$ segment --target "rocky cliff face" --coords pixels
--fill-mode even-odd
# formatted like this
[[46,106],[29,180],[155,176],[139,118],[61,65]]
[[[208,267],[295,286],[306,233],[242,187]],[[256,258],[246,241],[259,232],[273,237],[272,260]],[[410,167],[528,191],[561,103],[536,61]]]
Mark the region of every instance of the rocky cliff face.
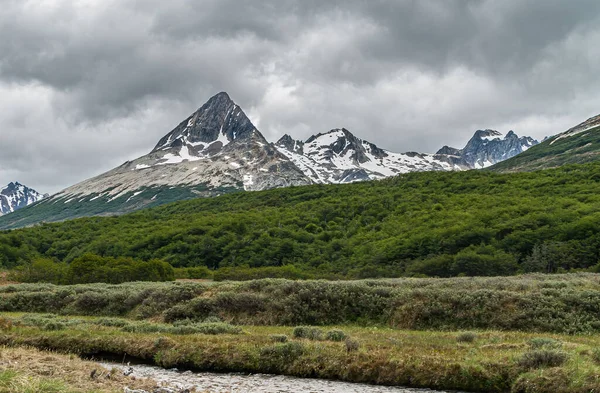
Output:
[[36,202],[45,197],[45,196],[30,188],[17,182],[12,182],[0,189],[0,215],[7,214]]
[[451,156],[445,159],[454,160],[471,169],[476,169],[485,168],[515,156],[535,145],[539,142],[529,137],[520,137],[511,130],[504,136],[499,131],[489,130],[478,130],[463,149],[458,149],[446,146],[437,151],[436,155]]

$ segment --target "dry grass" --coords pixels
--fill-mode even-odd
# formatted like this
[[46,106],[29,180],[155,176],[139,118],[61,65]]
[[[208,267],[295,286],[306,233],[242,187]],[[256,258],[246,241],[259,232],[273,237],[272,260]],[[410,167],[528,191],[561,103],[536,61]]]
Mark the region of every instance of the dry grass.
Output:
[[[123,392],[124,387],[135,389],[142,389],[150,391],[156,387],[156,383],[150,380],[127,377],[118,372],[111,372],[104,369],[94,362],[84,361],[73,355],[66,355],[24,347],[18,348],[1,346],[0,351],[0,393],[58,392],[65,393],[110,393]],[[97,370],[94,378],[90,377],[93,370]]]

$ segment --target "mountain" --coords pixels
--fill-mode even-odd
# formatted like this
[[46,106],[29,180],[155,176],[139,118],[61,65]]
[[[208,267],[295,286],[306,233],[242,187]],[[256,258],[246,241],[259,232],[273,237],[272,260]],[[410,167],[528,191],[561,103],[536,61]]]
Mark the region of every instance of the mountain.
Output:
[[260,190],[279,187],[306,185],[313,183],[299,169],[267,141],[251,122],[241,108],[233,102],[227,94],[223,92],[214,96],[161,139],[149,153],[105,173],[65,189],[38,204],[34,209],[27,209],[10,218],[8,226],[23,226],[42,221],[56,221],[83,216],[117,214],[178,200],[212,196],[242,190]]
[[358,181],[379,179],[403,173],[419,171],[442,171],[467,169],[466,167],[443,160],[435,155],[412,152],[406,153],[393,153],[380,148],[374,144],[356,137],[351,132],[342,128],[311,136],[305,141],[299,141],[286,134],[275,145],[277,149],[295,164],[315,183],[344,183]]
[[478,131],[465,148],[460,150],[445,146],[436,154],[416,153],[393,153],[355,136],[346,129],[337,129],[311,136],[305,141],[297,141],[287,134],[275,143],[269,143],[252,123],[243,111],[225,92],[214,96],[162,138],[148,154],[124,163],[119,167],[70,187],[29,208],[0,219],[0,228],[21,227],[44,221],[57,221],[85,216],[118,214],[175,201],[200,197],[209,197],[237,191],[259,191],[273,188],[314,184],[345,183],[383,178],[409,172],[462,170],[484,166],[518,153],[536,141],[520,138],[511,132],[505,137],[494,131]]
[[510,159],[497,164],[489,169],[500,172],[514,172],[531,171],[549,168],[553,168],[568,164],[574,164],[591,162],[600,160],[600,115],[588,119],[588,120],[560,134],[547,138],[542,142],[523,153]]
[[13,212],[16,210],[34,203],[42,199],[46,196],[41,194],[35,190],[28,187],[17,182],[12,182],[0,189],[0,216]]
[[342,128],[315,135],[304,141],[295,140],[287,134],[275,143],[276,148],[293,162],[315,183],[343,183],[366,180],[374,180],[409,172],[461,170],[484,168],[516,155],[537,144],[537,141],[529,137],[518,137],[512,130],[505,136],[495,130],[478,130],[463,149],[458,149],[447,146],[442,147],[436,154],[410,152],[406,153],[395,153],[382,149],[370,142],[355,137],[351,132]]
[[458,149],[447,146],[442,147],[436,154],[455,157],[458,162],[471,169],[479,169],[487,167],[515,156],[538,144],[539,142],[530,137],[520,137],[511,130],[504,137],[500,132],[493,130],[487,129],[485,130],[478,130],[463,149]]

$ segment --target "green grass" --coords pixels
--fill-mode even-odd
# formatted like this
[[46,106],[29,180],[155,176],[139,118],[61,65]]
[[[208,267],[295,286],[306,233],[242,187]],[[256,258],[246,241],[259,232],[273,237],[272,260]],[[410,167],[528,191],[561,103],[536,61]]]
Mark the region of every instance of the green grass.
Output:
[[[530,343],[541,336],[535,334],[492,331],[477,331],[477,340],[470,342],[456,342],[460,332],[423,332],[398,330],[381,327],[329,326],[330,330],[341,329],[359,345],[357,349],[349,351],[345,342],[321,341],[293,337],[293,327],[277,327],[241,326],[245,334],[206,335],[202,334],[182,335],[125,332],[118,328],[90,322],[97,318],[86,318],[88,324],[75,323],[60,331],[47,331],[34,326],[19,325],[20,315],[9,315],[17,322],[11,329],[0,332],[0,343],[4,345],[49,348],[63,352],[91,355],[100,353],[134,357],[167,368],[192,368],[199,371],[269,373],[401,386],[426,387],[436,389],[455,389],[478,392],[587,392],[600,388],[600,367],[593,353],[600,344],[600,336],[570,336],[560,335],[542,336],[564,343],[560,357],[550,350],[541,355],[531,349]],[[273,342],[273,336],[288,336],[287,342]]]

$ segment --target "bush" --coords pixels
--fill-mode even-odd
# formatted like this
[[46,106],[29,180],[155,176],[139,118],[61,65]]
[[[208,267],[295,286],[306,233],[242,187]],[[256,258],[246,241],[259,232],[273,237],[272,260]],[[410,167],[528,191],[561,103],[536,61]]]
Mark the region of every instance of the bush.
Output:
[[345,347],[347,352],[353,352],[358,351],[360,347],[360,343],[356,340],[350,338],[346,338],[345,343]]
[[284,367],[292,363],[304,354],[304,347],[302,343],[298,342],[288,342],[286,343],[276,344],[262,348],[260,352],[261,361],[269,365],[273,371],[280,371]]
[[294,328],[293,333],[293,337],[298,338],[305,338],[311,340],[322,340],[323,336],[323,331],[319,329],[314,327],[303,326],[299,326]]
[[274,342],[277,342],[284,343],[288,341],[288,336],[283,334],[273,334],[275,335],[270,335],[270,340]]
[[344,341],[347,337],[347,335],[341,330],[331,330],[326,333],[326,340],[339,342]]
[[471,343],[475,341],[477,337],[477,334],[473,332],[464,332],[460,334],[459,334],[456,339],[458,343]]
[[565,352],[553,350],[535,350],[524,353],[518,362],[519,366],[528,369],[534,369],[546,367],[556,367],[560,366],[566,362],[569,356]]

